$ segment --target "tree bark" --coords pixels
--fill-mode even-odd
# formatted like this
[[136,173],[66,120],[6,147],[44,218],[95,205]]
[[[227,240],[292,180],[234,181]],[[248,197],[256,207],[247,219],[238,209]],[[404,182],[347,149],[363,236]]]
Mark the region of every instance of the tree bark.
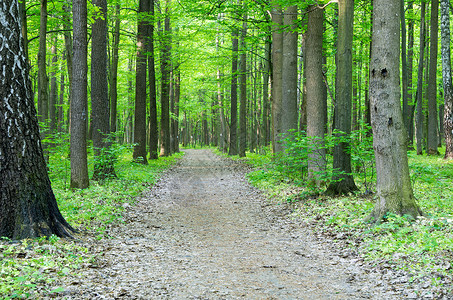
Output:
[[313,147],[310,151],[309,155],[308,164],[309,176],[315,185],[320,186],[321,183],[316,174],[325,170],[326,162],[326,152],[324,148],[324,137],[326,125],[326,118],[327,104],[324,96],[323,69],[323,17],[323,10],[316,6],[309,6],[306,47],[306,71],[307,93],[307,136],[313,139]]
[[[407,60],[408,64],[407,68],[408,78],[408,112],[409,114],[406,120],[407,121],[406,128],[408,132],[408,148],[413,150],[414,132],[414,121],[413,123],[415,107],[413,103],[414,99],[413,92],[413,71],[414,49],[414,19],[410,18],[408,21],[408,33],[409,31],[408,40],[408,51]],[[413,9],[413,1],[409,1],[408,7],[408,11],[412,13]]]
[[42,122],[44,126],[42,134],[45,134],[46,130],[47,123],[49,116],[49,109],[48,80],[46,66],[46,48],[47,26],[47,0],[40,0],[41,9],[40,12],[40,30],[39,28],[40,35],[39,39],[38,62],[38,110],[39,118],[40,122]]
[[72,90],[71,95],[72,95],[70,107],[71,113],[70,141],[71,161],[71,188],[87,188],[89,184],[87,161],[87,117],[88,113],[87,104],[87,75],[88,71],[87,58],[87,4],[86,0],[74,0],[73,3],[73,59]]
[[430,37],[430,56],[429,69],[428,92],[428,121],[427,144],[427,155],[439,155],[438,146],[438,128],[437,95],[437,63],[438,41],[438,16],[439,0],[432,0],[431,8]]
[[[297,86],[298,81],[297,72],[297,23],[296,25],[298,8],[294,5],[287,8],[284,15],[283,22],[285,30],[283,34],[282,65],[282,108],[281,129],[283,134],[287,136],[292,130],[296,130],[298,127]],[[287,147],[284,143],[283,147]]]
[[370,218],[378,223],[387,213],[393,213],[401,215],[410,215],[414,218],[422,214],[414,198],[409,173],[407,153],[407,136],[402,115],[400,102],[399,45],[399,27],[400,0],[374,0],[372,49],[370,70],[370,99],[373,136],[373,145],[376,162],[377,190],[377,201]]
[[402,60],[401,64],[402,82],[401,80],[402,86],[402,111],[404,122],[405,127],[407,132],[409,131],[410,111],[409,105],[408,100],[409,102],[408,89],[408,75],[407,54],[406,39],[407,35],[406,24],[406,19],[404,7],[404,0],[400,0],[400,11],[401,33],[401,60]]
[[264,58],[263,82],[262,94],[263,102],[263,132],[262,136],[263,140],[263,146],[268,146],[270,142],[270,137],[269,114],[270,109],[269,92],[269,81],[271,69],[271,36],[269,33],[266,37],[264,51],[265,51]]
[[282,88],[283,48],[283,15],[282,8],[277,3],[273,3],[271,11],[272,21],[272,84],[271,88],[272,94],[272,141],[273,153],[281,153],[283,150],[283,145],[281,144],[282,124]]
[[228,154],[230,156],[238,154],[237,141],[237,100],[238,78],[238,30],[234,27],[232,34],[232,70],[231,89],[230,93],[231,103],[230,130],[230,142]]
[[245,157],[247,153],[245,153],[247,145],[247,121],[246,123],[247,115],[247,79],[246,48],[246,44],[245,39],[247,32],[247,17],[244,13],[240,41],[240,102],[239,114],[240,122],[239,148],[238,153],[239,157]]
[[420,32],[420,44],[418,72],[417,85],[416,99],[417,103],[416,122],[416,150],[418,155],[423,155],[423,129],[424,125],[423,118],[423,77],[424,63],[425,41],[425,1],[423,0],[421,2],[421,9]]
[[170,19],[168,15],[169,3],[170,0],[167,1],[166,15],[164,25],[164,33],[162,38],[161,65],[161,124],[160,131],[161,143],[161,147],[160,156],[168,156],[171,154],[170,143],[170,73],[171,63],[170,59],[171,47]]
[[112,177],[116,177],[114,169],[114,158],[111,154],[110,149],[111,143],[108,139],[110,134],[110,113],[108,91],[108,80],[107,76],[108,72],[107,61],[108,63],[107,50],[107,0],[93,0],[93,4],[99,8],[99,13],[92,26],[91,72],[91,95],[92,117],[92,127],[93,129],[92,136],[95,160],[93,178],[95,180],[102,180]]
[[[352,84],[353,86],[352,75],[352,56],[353,28],[354,0],[339,0],[338,4],[339,8],[337,51],[336,88],[334,122],[334,128],[342,132],[335,135],[338,137],[346,137],[350,136],[351,126]],[[339,195],[346,194],[358,190],[352,175],[351,162],[351,156],[349,150],[349,143],[345,142],[335,144],[333,158],[333,169],[340,174],[334,174],[332,182],[327,189],[326,193],[330,195]]]
[[146,137],[146,98],[147,94],[146,89],[146,78],[147,68],[146,45],[147,25],[145,20],[145,16],[149,11],[149,4],[150,0],[139,0],[139,18],[137,32],[137,44],[136,67],[136,81],[135,102],[134,125],[134,147],[133,158],[134,160],[143,164],[147,164]]
[[119,1],[115,6],[115,18],[113,38],[112,45],[112,59],[110,73],[110,87],[109,85],[110,93],[109,91],[110,99],[110,132],[114,134],[117,130],[117,113],[118,91],[117,87],[118,81],[118,73],[119,53],[120,31],[120,6]]
[[49,236],[53,234],[63,237],[68,237],[73,230],[60,213],[52,190],[42,149],[31,84],[29,77],[29,70],[20,23],[18,0],[6,0],[0,6],[0,13],[2,25],[0,29],[0,36],[9,38],[3,40],[0,49],[0,61],[4,76],[0,79],[3,87],[9,87],[0,90],[0,163],[0,235],[14,239],[32,238],[39,236]]
[[154,19],[155,14],[154,1],[152,0],[150,2],[150,15],[152,18],[148,24],[148,51],[150,54],[148,57],[149,92],[150,102],[149,106],[150,112],[149,148],[150,154],[150,159],[158,159],[159,155],[158,146],[158,138],[159,134],[158,130],[157,107],[156,75],[155,69],[154,46],[154,28],[155,30]]
[[444,110],[443,125],[446,149],[444,159],[453,159],[453,91],[451,73],[451,61],[450,38],[450,26],[449,7],[450,1],[446,0],[440,0],[441,14],[441,48],[442,68],[442,72],[444,95]]
[[57,123],[56,116],[56,109],[58,94],[58,89],[56,75],[57,66],[58,60],[56,44],[57,44],[57,39],[55,33],[52,41],[51,52],[52,57],[51,62],[52,62],[50,76],[50,90],[49,105],[50,133],[53,134],[56,132]]

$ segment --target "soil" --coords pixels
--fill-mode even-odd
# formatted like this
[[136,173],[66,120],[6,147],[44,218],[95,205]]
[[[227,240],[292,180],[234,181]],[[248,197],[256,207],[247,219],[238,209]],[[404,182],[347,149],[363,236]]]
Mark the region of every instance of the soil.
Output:
[[298,221],[290,218],[291,207],[274,204],[259,191],[248,184],[245,178],[246,168],[240,163],[217,156],[208,150],[185,150],[185,155],[179,163],[164,175],[157,184],[138,199],[136,205],[125,205],[124,224],[112,226],[109,233],[113,238],[89,243],[90,250],[99,252],[98,264],[82,270],[79,274],[66,279],[65,290],[60,296],[69,299],[403,299],[410,298],[404,291],[381,279],[381,275],[362,267],[359,261],[342,251],[337,253],[323,240],[316,237],[312,230]]

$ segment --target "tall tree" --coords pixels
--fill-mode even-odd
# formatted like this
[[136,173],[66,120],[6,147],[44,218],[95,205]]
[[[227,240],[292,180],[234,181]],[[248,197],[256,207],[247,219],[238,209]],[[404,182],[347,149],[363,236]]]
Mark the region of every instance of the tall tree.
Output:
[[271,88],[272,94],[272,141],[273,153],[281,153],[283,150],[283,146],[281,143],[281,138],[282,130],[281,126],[282,118],[282,92],[283,52],[283,14],[282,9],[278,3],[273,3],[271,8],[272,26],[272,84]]
[[56,111],[58,92],[56,73],[58,60],[57,51],[57,41],[56,34],[54,34],[52,39],[51,52],[52,57],[51,60],[50,84],[49,110],[49,117],[50,133],[55,133],[56,129]]
[[388,213],[393,213],[401,215],[407,214],[417,218],[422,212],[416,203],[413,193],[409,173],[407,153],[407,136],[402,115],[400,101],[400,94],[399,37],[400,28],[399,24],[400,0],[374,0],[372,48],[370,71],[370,98],[372,125],[374,137],[373,144],[376,162],[377,190],[377,200],[370,218],[378,222]]
[[297,28],[297,15],[298,9],[296,5],[286,8],[283,20],[283,24],[285,29],[283,33],[282,64],[282,106],[281,129],[283,134],[288,134],[292,130],[296,130],[298,126],[297,92],[298,88],[297,86],[298,82],[297,77],[297,35],[298,37]]
[[158,159],[159,155],[158,150],[158,134],[157,103],[156,78],[155,66],[154,51],[154,35],[155,23],[154,19],[155,13],[155,9],[154,0],[150,0],[150,19],[148,23],[148,50],[149,54],[148,59],[148,69],[149,91],[149,95],[150,101],[149,106],[150,112],[149,139],[149,143],[150,159]]
[[[334,122],[334,128],[340,131],[336,136],[349,136],[351,129],[352,84],[352,53],[354,0],[339,0],[338,5],[339,9],[337,45],[337,51],[336,88]],[[355,184],[352,174],[351,165],[351,156],[349,150],[349,144],[346,142],[342,142],[335,145],[333,157],[333,168],[339,173],[335,174],[332,182],[327,189],[327,193],[332,195],[347,194],[358,189]]]
[[[413,149],[414,129],[414,121],[413,123],[415,107],[413,103],[414,99],[413,86],[413,72],[414,50],[414,18],[409,18],[408,23],[408,45],[407,58],[408,90],[408,110],[409,114],[405,120],[407,123],[405,124],[408,132],[408,148]],[[408,12],[413,14],[413,1],[409,1],[408,6]]]
[[444,96],[444,114],[443,123],[446,149],[444,158],[449,159],[453,158],[453,91],[451,73],[451,61],[450,38],[450,26],[449,7],[450,1],[446,0],[440,0],[441,14],[441,47],[442,69]]
[[418,155],[421,155],[423,152],[423,131],[424,127],[423,116],[423,76],[424,64],[425,42],[425,11],[426,7],[425,0],[421,0],[421,8],[420,31],[420,45],[418,71],[417,84],[416,99],[417,103],[416,122],[416,150]]
[[9,38],[3,40],[0,49],[0,61],[3,71],[1,81],[4,88],[0,89],[0,162],[0,224],[0,235],[14,239],[30,238],[40,236],[49,236],[53,234],[63,237],[69,237],[72,229],[60,213],[52,190],[42,149],[33,97],[23,36],[21,34],[18,0],[4,0],[0,6],[0,17],[2,25],[0,29],[0,36]]
[[70,108],[71,112],[70,139],[71,163],[71,188],[87,188],[89,184],[87,161],[87,118],[88,114],[87,103],[87,75],[88,71],[87,58],[87,0],[73,0],[73,65],[71,101]]
[[120,31],[120,22],[121,24],[120,15],[120,1],[117,0],[115,7],[115,17],[113,37],[112,46],[112,59],[110,71],[109,98],[110,96],[110,124],[109,126],[110,132],[115,133],[117,130],[117,113],[118,91],[117,87],[118,81],[118,73],[119,53]]
[[146,98],[147,94],[146,89],[146,75],[147,67],[146,46],[147,24],[146,15],[149,10],[149,4],[150,0],[140,0],[139,2],[137,35],[136,76],[135,106],[134,121],[134,141],[135,145],[134,148],[133,159],[147,165],[146,136]]
[[432,0],[431,7],[430,36],[430,58],[429,65],[428,96],[428,121],[427,144],[427,155],[439,155],[438,146],[438,134],[437,136],[438,129],[437,96],[437,65],[438,43],[438,16],[439,0]]
[[170,124],[170,88],[171,56],[171,34],[169,10],[170,0],[167,0],[166,5],[164,27],[164,31],[161,44],[161,124],[160,129],[161,145],[160,156],[167,156],[171,155]]
[[324,170],[326,163],[325,157],[326,153],[324,146],[324,137],[326,125],[326,119],[325,115],[327,110],[327,104],[324,96],[323,69],[323,20],[324,16],[323,9],[312,4],[308,9],[308,18],[306,48],[306,73],[307,95],[307,136],[313,139],[313,147],[310,152],[308,162],[309,175],[316,185],[320,185],[321,182],[317,179],[316,173]]
[[108,151],[112,142],[108,140],[110,132],[110,115],[108,91],[108,80],[107,76],[108,70],[107,63],[108,59],[107,54],[107,0],[93,0],[93,4],[99,8],[99,13],[96,17],[92,26],[91,72],[91,93],[92,119],[93,132],[92,136],[95,160],[93,179],[98,180],[102,180],[110,177],[115,176],[113,155]]
[[[240,124],[239,145],[239,149],[238,154],[241,158],[246,156],[247,134],[247,121],[246,123],[247,115],[247,71],[246,48],[246,42],[245,40],[247,32],[247,16],[245,12],[244,12],[243,21],[240,39],[240,107],[239,112]],[[243,6],[244,11],[246,6]]]
[[231,88],[230,93],[231,105],[230,128],[230,139],[229,150],[228,155],[238,155],[237,140],[237,104],[238,74],[238,32],[237,28],[233,28],[232,37],[232,69]]
[[46,123],[48,119],[49,104],[48,93],[48,81],[46,63],[46,56],[47,50],[46,45],[48,12],[47,11],[47,0],[40,0],[40,27],[38,58],[38,111],[41,123]]

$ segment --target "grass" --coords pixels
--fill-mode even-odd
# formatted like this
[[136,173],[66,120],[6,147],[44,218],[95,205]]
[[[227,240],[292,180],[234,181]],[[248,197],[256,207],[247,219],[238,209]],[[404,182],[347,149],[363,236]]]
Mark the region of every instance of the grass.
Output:
[[429,281],[433,287],[450,282],[445,288],[449,294],[453,293],[451,282],[453,275],[453,219],[453,161],[445,160],[440,156],[420,156],[410,150],[408,154],[409,159],[410,173],[415,196],[424,214],[423,217],[413,220],[404,216],[388,215],[385,221],[378,225],[371,225],[363,221],[370,214],[374,205],[374,196],[364,193],[370,186],[375,190],[375,176],[371,182],[368,177],[366,188],[362,171],[353,175],[361,191],[356,195],[334,198],[322,196],[311,197],[313,192],[309,187],[285,174],[277,160],[272,160],[271,155],[260,155],[253,153],[247,153],[247,157],[239,159],[253,166],[254,170],[248,174],[249,181],[255,186],[265,191],[279,203],[288,203],[294,206],[294,217],[312,226],[315,231],[322,232],[333,239],[341,247],[348,247],[371,265],[384,264],[395,270],[405,271],[410,277],[410,282]]
[[[132,157],[131,149],[126,147],[119,147],[117,153],[118,158],[115,167],[117,178],[106,180],[102,182],[90,182],[90,187],[83,190],[71,190],[68,186],[70,170],[67,152],[56,148],[49,157],[49,173],[54,191],[61,212],[68,222],[84,235],[88,234],[98,239],[111,238],[106,231],[109,224],[123,222],[122,212],[127,204],[133,205],[135,198],[157,181],[161,173],[172,165],[178,158],[182,157],[182,153],[156,160],[150,160],[148,165],[144,165],[130,161]],[[58,287],[59,280],[67,274],[77,272],[78,269],[92,265],[96,263],[96,253],[91,252],[77,241],[77,233],[74,240],[67,239],[63,240],[55,236],[43,238],[15,241],[4,239],[0,243],[0,299],[39,298],[43,295],[50,296],[62,292],[64,288]],[[91,177],[93,167],[92,158],[89,164]]]

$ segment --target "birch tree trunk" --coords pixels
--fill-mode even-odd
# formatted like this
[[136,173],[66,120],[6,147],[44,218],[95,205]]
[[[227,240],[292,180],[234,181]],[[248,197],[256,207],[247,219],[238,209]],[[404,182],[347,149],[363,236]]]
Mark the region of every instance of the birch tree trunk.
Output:
[[441,49],[442,67],[442,71],[444,94],[444,113],[443,122],[445,141],[446,149],[444,158],[449,159],[453,158],[453,91],[451,73],[451,61],[450,38],[450,28],[449,7],[450,1],[446,0],[440,0],[441,14]]

